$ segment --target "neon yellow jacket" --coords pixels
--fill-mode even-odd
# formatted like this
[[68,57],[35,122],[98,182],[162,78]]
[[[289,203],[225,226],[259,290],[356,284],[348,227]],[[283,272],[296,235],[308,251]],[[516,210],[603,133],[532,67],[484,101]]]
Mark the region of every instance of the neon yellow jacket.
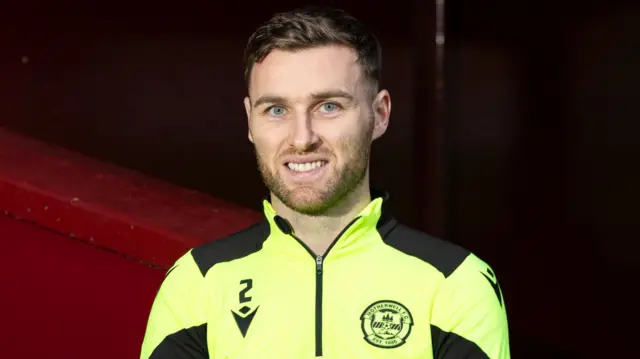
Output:
[[506,309],[496,277],[487,264],[465,249],[401,225],[389,215],[383,197],[375,197],[334,242],[324,256],[316,256],[296,237],[287,221],[275,213],[268,200],[264,201],[265,221],[224,239],[216,240],[191,250],[178,260],[168,272],[152,307],[141,352],[141,359],[208,358],[242,359],[363,358],[437,358],[442,359],[475,358],[510,359]]

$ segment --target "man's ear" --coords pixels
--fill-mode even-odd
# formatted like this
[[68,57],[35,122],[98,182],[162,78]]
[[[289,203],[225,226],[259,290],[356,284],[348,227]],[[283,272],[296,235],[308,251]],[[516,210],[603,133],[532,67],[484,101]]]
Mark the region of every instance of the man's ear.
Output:
[[[248,96],[244,98],[244,105],[247,118],[247,124],[250,125],[249,124],[251,117],[251,102],[249,97]],[[253,143],[254,142],[251,133],[249,126],[248,125],[248,137],[249,141]]]
[[374,129],[372,139],[375,140],[382,136],[386,132],[389,122],[390,115],[391,109],[391,101],[389,92],[386,90],[381,90],[376,96],[373,103],[374,121]]

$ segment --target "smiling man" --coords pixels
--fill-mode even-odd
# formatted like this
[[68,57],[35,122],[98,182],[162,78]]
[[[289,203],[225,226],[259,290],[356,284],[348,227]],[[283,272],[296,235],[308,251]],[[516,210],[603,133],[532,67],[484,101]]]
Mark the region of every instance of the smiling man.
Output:
[[370,188],[368,171],[371,144],[387,130],[391,109],[390,93],[379,89],[381,50],[376,38],[358,21],[342,11],[324,8],[305,8],[275,15],[250,37],[245,56],[248,95],[244,100],[248,123],[248,136],[255,148],[259,171],[270,194],[263,202],[265,221],[232,236],[205,244],[186,253],[168,272],[152,308],[140,358],[338,358],[486,358],[505,359],[510,357],[506,311],[495,274],[486,263],[465,249],[404,226],[388,213],[388,193]]

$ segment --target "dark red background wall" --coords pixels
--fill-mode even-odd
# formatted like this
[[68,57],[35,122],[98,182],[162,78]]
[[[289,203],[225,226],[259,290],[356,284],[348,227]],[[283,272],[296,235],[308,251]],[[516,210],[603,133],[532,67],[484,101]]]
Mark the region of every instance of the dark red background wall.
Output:
[[[434,12],[419,1],[377,6],[349,1],[343,5],[378,31],[384,50],[383,84],[393,93],[392,125],[387,135],[375,146],[372,162],[373,183],[390,190],[399,219],[466,246],[491,263],[500,276],[510,316],[515,357],[614,357],[623,351],[630,306],[638,300],[630,291],[640,264],[635,230],[638,174],[638,64],[640,60],[638,6],[631,1],[596,1],[589,4],[546,1],[492,1],[447,1],[444,112],[438,118],[432,69]],[[246,139],[241,58],[243,47],[253,28],[273,11],[291,7],[283,1],[259,5],[210,3],[192,0],[169,4],[78,4],[66,0],[50,6],[27,4],[2,12],[0,24],[0,125],[93,156],[257,209],[264,190],[257,174],[251,146]]]

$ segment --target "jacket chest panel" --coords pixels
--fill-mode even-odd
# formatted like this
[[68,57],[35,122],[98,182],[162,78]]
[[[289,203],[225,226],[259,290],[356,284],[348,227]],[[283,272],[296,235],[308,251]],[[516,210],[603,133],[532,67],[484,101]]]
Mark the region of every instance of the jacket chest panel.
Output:
[[309,257],[309,262],[305,265],[284,264],[268,266],[259,265],[252,268],[244,268],[226,271],[223,285],[218,286],[218,295],[223,294],[211,322],[215,327],[208,340],[215,342],[210,350],[212,358],[304,358],[314,351],[315,284],[313,280],[315,271],[313,259]]
[[330,358],[332,354],[338,355],[347,347],[358,353],[357,357],[378,358],[431,358],[430,308],[436,286],[428,287],[429,277],[419,269],[399,263],[390,266],[380,265],[380,261],[372,260],[355,267],[348,263],[327,266],[325,272],[324,297],[324,330],[333,334],[324,342],[325,350]]
[[[315,271],[314,260],[310,255],[309,263],[292,263],[266,267],[256,267],[253,271],[229,272],[222,307],[226,308],[218,312],[217,328],[215,337],[220,353],[226,358],[313,358],[317,352],[317,345],[321,345],[322,356],[326,358],[349,358],[356,357],[379,358],[431,358],[429,314],[432,293],[428,289],[421,293],[416,290],[426,278],[412,268],[405,268],[401,265],[392,270],[385,266],[376,265],[376,261],[366,260],[361,263],[344,261],[326,262],[321,276]],[[318,305],[317,280],[322,280],[320,309]],[[317,327],[318,314],[321,319],[321,326]]]

